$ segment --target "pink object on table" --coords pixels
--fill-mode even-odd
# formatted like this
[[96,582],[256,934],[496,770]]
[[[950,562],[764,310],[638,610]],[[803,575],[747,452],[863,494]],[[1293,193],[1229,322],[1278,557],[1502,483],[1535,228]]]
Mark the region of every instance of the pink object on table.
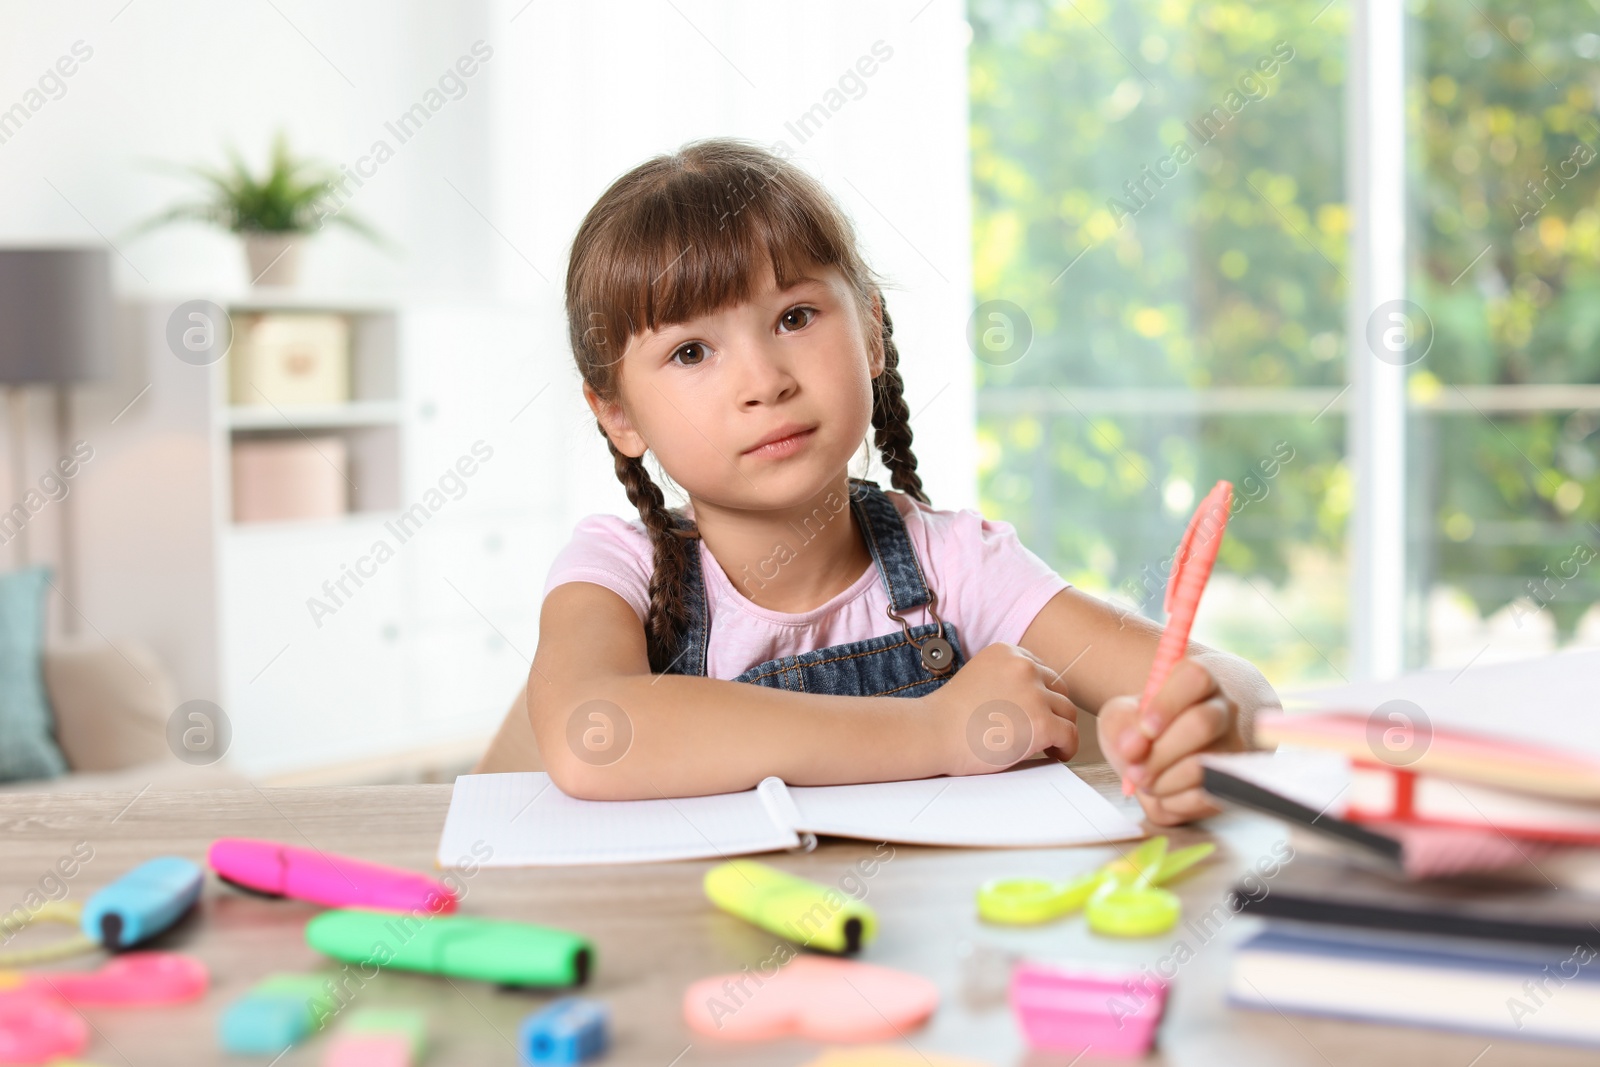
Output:
[[455,893],[441,882],[412,871],[267,840],[242,838],[224,838],[215,840],[208,851],[208,863],[223,880],[255,892],[288,897],[330,907],[357,907],[395,911],[425,910],[433,914],[453,913],[458,905]]
[[72,1008],[53,998],[26,991],[0,992],[0,1064],[43,1064],[81,1052],[88,1044],[88,1027],[82,1017]]
[[23,972],[17,976],[19,994],[57,998],[78,1007],[97,1006],[128,1007],[164,1005],[196,1000],[203,996],[209,984],[208,970],[199,959],[178,953],[150,951],[135,951],[118,955],[95,971]]
[[403,1035],[370,1033],[335,1036],[322,1059],[323,1067],[412,1067],[411,1042]]
[[1013,971],[1009,993],[1011,1005],[1030,1047],[1075,1052],[1092,1048],[1096,1055],[1132,1058],[1144,1055],[1151,1047],[1164,1008],[1168,984],[1141,971],[1051,966],[1037,963],[1020,963]]
[[[1308,713],[1268,713],[1260,716],[1255,732],[1258,743],[1267,746],[1286,744],[1341,752],[1361,765],[1394,770],[1397,764],[1388,756],[1401,748],[1389,740],[1396,733],[1408,758],[1402,766],[1404,770],[1536,794],[1591,803],[1600,799],[1600,762],[1584,751],[1568,751],[1511,736],[1510,729],[1496,735],[1463,727],[1407,722],[1404,710],[1386,710],[1388,702],[1373,709],[1331,709]],[[1540,696],[1530,692],[1527,700],[1536,707]]]
[[792,1035],[819,1041],[855,1042],[894,1039],[920,1025],[933,1013],[940,999],[936,985],[921,976],[856,961],[800,955],[768,978],[753,970],[712,977],[691,984],[684,993],[683,1007],[686,1023],[698,1033],[740,1040],[774,1039]]

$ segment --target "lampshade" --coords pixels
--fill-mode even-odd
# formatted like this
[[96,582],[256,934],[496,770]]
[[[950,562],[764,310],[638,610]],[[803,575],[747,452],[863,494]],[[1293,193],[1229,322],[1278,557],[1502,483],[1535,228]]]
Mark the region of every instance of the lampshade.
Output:
[[52,248],[48,249],[0,249],[0,384],[67,383],[107,376],[110,372],[112,303],[109,252],[101,248]]

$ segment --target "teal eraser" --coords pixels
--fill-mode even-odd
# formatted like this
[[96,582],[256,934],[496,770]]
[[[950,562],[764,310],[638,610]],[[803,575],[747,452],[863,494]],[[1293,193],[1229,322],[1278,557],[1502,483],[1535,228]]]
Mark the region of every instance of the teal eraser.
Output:
[[259,983],[247,994],[228,1007],[219,1020],[219,1040],[225,1051],[238,1054],[276,1054],[304,1040],[320,1029],[336,1005],[327,976],[282,974],[270,976]]

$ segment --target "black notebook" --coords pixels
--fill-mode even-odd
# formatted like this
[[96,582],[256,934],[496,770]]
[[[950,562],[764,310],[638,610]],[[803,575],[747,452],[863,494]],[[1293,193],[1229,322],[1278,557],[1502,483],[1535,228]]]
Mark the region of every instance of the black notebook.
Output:
[[1600,897],[1572,890],[1514,884],[1480,875],[1421,882],[1407,881],[1325,857],[1300,854],[1262,884],[1234,886],[1232,906],[1242,913],[1321,924],[1553,945],[1600,944]]

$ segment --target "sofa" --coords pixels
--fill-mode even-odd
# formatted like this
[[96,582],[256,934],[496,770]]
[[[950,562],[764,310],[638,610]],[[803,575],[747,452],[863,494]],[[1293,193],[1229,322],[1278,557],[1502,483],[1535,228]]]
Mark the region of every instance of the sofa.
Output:
[[16,780],[0,783],[0,793],[172,790],[250,787],[250,781],[230,768],[226,756],[212,765],[193,766],[178,759],[167,744],[167,721],[179,703],[171,678],[159,660],[144,644],[129,640],[110,642],[88,637],[45,647],[42,657],[44,684],[54,718],[54,733],[70,772],[53,778]]

